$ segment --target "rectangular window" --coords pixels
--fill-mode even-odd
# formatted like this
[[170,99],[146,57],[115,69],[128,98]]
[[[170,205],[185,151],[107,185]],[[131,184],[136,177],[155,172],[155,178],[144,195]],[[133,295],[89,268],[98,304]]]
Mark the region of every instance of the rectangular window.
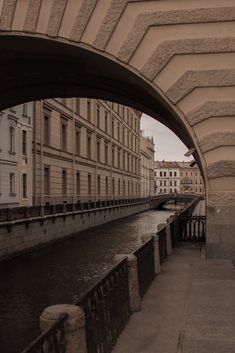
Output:
[[22,182],[23,194],[23,198],[27,198],[27,174],[23,173],[22,178]]
[[120,149],[118,149],[118,156],[117,154],[118,160],[118,167],[120,170]]
[[24,130],[22,132],[22,153],[23,155],[27,155],[27,132],[28,131]]
[[160,171],[160,177],[162,177],[162,171]]
[[120,179],[118,179],[118,195],[122,194],[121,193]]
[[108,113],[109,112],[105,111],[105,132],[108,133]]
[[62,195],[67,195],[67,171],[68,170],[64,169],[62,171]]
[[98,175],[97,180],[97,194],[100,195],[101,193],[101,180],[100,175]]
[[75,153],[76,155],[80,155],[80,151],[81,139],[81,135],[80,128],[76,126],[75,129]]
[[123,170],[126,170],[126,154],[127,153],[123,152]]
[[113,177],[112,182],[112,194],[115,195],[115,180]]
[[64,151],[68,150],[67,149],[67,123],[63,118],[61,121],[61,149]]
[[105,164],[108,165],[108,143],[105,143]]
[[92,139],[91,133],[87,133],[87,158],[90,159],[91,159],[91,137]]
[[15,128],[12,126],[10,126],[9,129],[9,151],[11,152],[15,152]]
[[92,190],[91,185],[91,174],[88,174],[88,195],[91,195],[91,188]]
[[112,124],[111,131],[111,135],[114,139],[114,118],[112,118]]
[[120,123],[118,123],[117,128],[117,138],[119,142],[120,139]]
[[50,142],[50,119],[48,115],[44,115],[43,130],[43,139],[44,145],[45,145],[49,146]]
[[23,104],[23,115],[27,116],[27,104],[25,104],[27,103]]
[[87,100],[87,117],[88,121],[91,121],[91,101],[89,100]]
[[50,168],[48,167],[44,167],[44,195],[49,195],[50,193]]
[[108,189],[109,189],[108,177],[106,177],[105,182],[106,195],[108,195],[109,191]]
[[97,128],[101,129],[100,128],[100,108],[97,104]]
[[176,170],[174,173],[175,178],[177,175]]
[[123,180],[123,194],[124,196],[126,192],[125,187],[126,183],[125,185],[125,180]]
[[78,170],[76,173],[76,194],[79,195],[80,195],[80,173]]
[[115,148],[113,145],[112,150],[112,166],[115,167]]
[[172,177],[172,172],[170,171],[169,175],[170,173],[170,177]]
[[123,127],[122,136],[122,140],[124,146],[125,144],[125,128]]
[[96,148],[97,158],[97,162],[100,162],[100,139],[97,139],[96,144]]
[[10,181],[9,179],[10,185],[10,194],[15,194],[15,173],[10,173]]

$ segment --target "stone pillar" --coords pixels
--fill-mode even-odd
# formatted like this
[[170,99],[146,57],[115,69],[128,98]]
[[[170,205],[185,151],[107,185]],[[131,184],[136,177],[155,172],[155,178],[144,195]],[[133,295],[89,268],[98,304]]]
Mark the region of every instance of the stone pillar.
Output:
[[114,259],[115,259],[116,262],[126,257],[128,258],[128,277],[129,287],[130,303],[130,307],[132,312],[136,312],[141,310],[141,299],[139,293],[138,275],[137,268],[137,259],[135,255],[131,254],[122,254],[120,255],[116,255]]
[[167,250],[167,254],[168,256],[172,254],[172,244],[171,233],[171,229],[170,224],[167,223],[166,226],[166,238]]
[[[212,258],[229,259],[235,262],[235,196],[235,192],[231,190],[231,191],[210,191],[207,196],[206,219],[206,258]],[[233,184],[231,185],[231,189],[235,185],[233,179]]]
[[66,304],[62,304],[58,305],[54,305],[46,308],[43,312],[40,317],[40,326],[42,331],[49,328],[62,314],[68,314],[68,317],[65,322],[65,336],[66,346],[65,353],[87,353],[86,341],[85,322],[85,316],[81,308],[78,306]]
[[160,257],[159,248],[159,238],[158,234],[153,234],[154,242],[154,262],[155,274],[157,274],[161,273]]

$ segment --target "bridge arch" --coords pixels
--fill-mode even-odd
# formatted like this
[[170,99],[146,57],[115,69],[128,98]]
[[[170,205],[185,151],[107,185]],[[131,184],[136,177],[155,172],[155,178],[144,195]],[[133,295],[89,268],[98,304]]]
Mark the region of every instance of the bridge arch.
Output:
[[208,238],[207,247],[209,256],[232,258],[235,253],[234,225],[235,197],[235,99],[235,38],[233,34],[235,27],[235,7],[234,0],[174,0],[155,1],[105,0],[3,0],[0,4],[0,42],[1,48],[0,61],[1,67],[0,110],[25,101],[60,96],[90,96],[113,100],[135,107],[158,119],[175,132],[189,148],[195,147],[195,156],[203,171],[207,189],[207,230]]

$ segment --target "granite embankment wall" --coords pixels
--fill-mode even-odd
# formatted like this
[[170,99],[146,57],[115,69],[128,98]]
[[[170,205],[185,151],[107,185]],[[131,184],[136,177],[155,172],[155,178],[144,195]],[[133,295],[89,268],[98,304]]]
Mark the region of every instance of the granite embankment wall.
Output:
[[16,221],[0,223],[0,261],[8,259],[37,248],[45,246],[53,242],[55,242],[84,230],[115,220],[123,218],[150,209],[150,203],[147,201],[142,202],[98,208],[66,213],[56,214],[40,217],[23,219]]

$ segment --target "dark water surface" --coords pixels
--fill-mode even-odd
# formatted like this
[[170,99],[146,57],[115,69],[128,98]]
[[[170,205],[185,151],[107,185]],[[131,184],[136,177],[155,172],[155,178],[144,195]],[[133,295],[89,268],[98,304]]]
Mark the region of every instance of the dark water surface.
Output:
[[164,222],[175,211],[159,211],[151,210],[146,212],[100,226],[83,232],[76,236],[70,238],[48,247],[0,264],[0,353],[18,353],[30,343],[39,333],[38,319],[45,307],[55,304],[76,302],[83,292],[107,272],[113,265],[113,259],[116,254],[133,252],[141,243],[141,234],[156,232],[158,224]]

